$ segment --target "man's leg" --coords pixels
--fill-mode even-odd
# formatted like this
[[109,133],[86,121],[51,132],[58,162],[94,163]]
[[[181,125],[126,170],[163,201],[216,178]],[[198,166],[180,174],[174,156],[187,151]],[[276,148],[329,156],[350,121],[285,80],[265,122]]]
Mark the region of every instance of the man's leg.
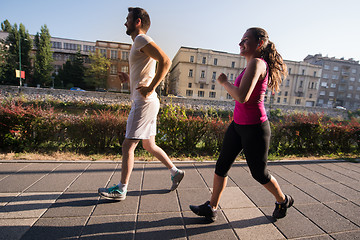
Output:
[[123,155],[122,160],[121,179],[121,183],[124,184],[128,184],[134,165],[134,152],[139,142],[139,140],[128,139],[126,138],[123,143],[122,146],[122,153]]
[[170,189],[170,191],[174,191],[178,186],[183,178],[185,174],[185,172],[176,168],[176,167],[169,158],[167,154],[161,148],[157,146],[155,140],[155,136],[150,136],[150,138],[148,139],[143,139],[142,142],[144,149],[146,150],[154,156],[159,160],[170,170],[171,174],[172,185]]

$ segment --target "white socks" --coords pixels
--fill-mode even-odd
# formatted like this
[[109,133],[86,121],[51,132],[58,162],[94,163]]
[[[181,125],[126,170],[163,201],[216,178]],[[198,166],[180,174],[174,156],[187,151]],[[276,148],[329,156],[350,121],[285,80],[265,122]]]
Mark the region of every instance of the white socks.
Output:
[[127,190],[128,184],[122,184],[120,181],[118,185],[121,192],[127,192]]
[[175,176],[178,170],[174,164],[173,166],[170,170],[171,174],[171,176]]

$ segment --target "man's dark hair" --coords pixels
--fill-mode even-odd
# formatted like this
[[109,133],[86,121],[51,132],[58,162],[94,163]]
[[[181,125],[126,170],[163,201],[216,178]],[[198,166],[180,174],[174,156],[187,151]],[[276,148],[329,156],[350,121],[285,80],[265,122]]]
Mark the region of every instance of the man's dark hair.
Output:
[[138,7],[132,8],[134,7],[129,7],[128,10],[129,13],[132,12],[133,20],[135,23],[137,19],[141,19],[142,26],[141,27],[146,33],[150,27],[151,22],[148,13],[143,9]]

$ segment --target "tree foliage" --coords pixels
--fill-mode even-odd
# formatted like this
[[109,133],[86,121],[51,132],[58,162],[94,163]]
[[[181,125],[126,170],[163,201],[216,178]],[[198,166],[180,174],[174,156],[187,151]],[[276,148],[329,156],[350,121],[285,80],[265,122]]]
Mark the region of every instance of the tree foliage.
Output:
[[32,73],[30,52],[31,52],[33,42],[29,34],[24,25],[20,23],[19,28],[16,23],[12,26],[8,20],[1,23],[1,29],[9,33],[8,37],[0,44],[0,83],[7,85],[19,85],[19,79],[16,78],[15,71],[19,69],[19,49],[21,56],[21,70],[25,72],[25,83],[31,83],[31,73]]
[[41,29],[40,33],[37,33],[35,37],[35,45],[37,49],[35,58],[34,75],[34,80],[36,84],[40,84],[42,86],[51,86],[52,84],[51,74],[53,70],[52,62],[53,62],[50,39],[51,38],[48,27],[45,24]]
[[111,65],[111,60],[103,56],[98,52],[89,55],[90,61],[90,67],[87,69],[86,74],[85,82],[89,87],[94,89],[99,88],[106,88],[106,84],[108,73],[108,71]]

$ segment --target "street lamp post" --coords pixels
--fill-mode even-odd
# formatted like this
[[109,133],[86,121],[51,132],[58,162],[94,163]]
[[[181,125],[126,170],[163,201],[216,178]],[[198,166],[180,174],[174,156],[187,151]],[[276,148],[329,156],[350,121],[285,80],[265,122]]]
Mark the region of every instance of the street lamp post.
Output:
[[21,36],[19,33],[19,64],[20,78],[20,88],[22,85],[21,70]]

